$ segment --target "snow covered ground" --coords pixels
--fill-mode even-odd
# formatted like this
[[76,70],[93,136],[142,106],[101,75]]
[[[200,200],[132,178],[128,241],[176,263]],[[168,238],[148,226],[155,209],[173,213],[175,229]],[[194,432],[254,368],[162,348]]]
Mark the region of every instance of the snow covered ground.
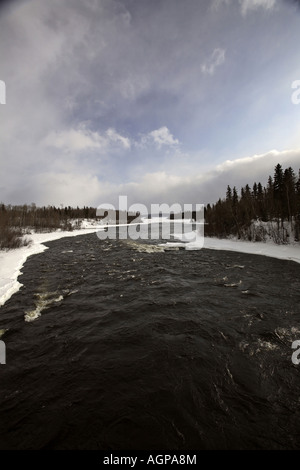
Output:
[[207,237],[204,242],[204,248],[212,249],[217,250],[222,250],[233,251],[252,254],[262,255],[271,257],[279,259],[290,260],[300,263],[300,244],[288,245],[277,245],[273,243],[239,241],[224,239],[209,238]]
[[267,256],[279,259],[290,260],[300,263],[300,243],[295,242],[290,244],[279,245],[270,240],[266,242],[252,242],[234,239],[224,239],[205,237],[198,237],[189,243],[189,237],[194,237],[194,232],[189,234],[189,233],[176,237],[178,240],[177,246],[184,246],[188,250],[195,250],[203,248],[209,249],[230,251]]
[[[7,251],[0,251],[0,307],[16,292],[19,290],[22,285],[17,279],[27,258],[34,254],[40,253],[47,249],[43,243],[65,237],[70,237],[92,233],[98,231],[100,227],[86,222],[81,226],[85,228],[68,232],[60,231],[50,233],[34,234],[30,235],[33,244],[18,249]],[[239,241],[234,240],[210,238],[204,238],[204,245],[201,237],[193,241],[189,241],[189,234],[184,234],[184,242],[180,241],[177,243],[167,243],[167,245],[178,246],[183,246],[188,250],[198,250],[203,247],[208,249],[233,251],[268,256],[281,259],[290,260],[300,263],[300,244],[288,245],[277,245],[271,242],[267,243]]]

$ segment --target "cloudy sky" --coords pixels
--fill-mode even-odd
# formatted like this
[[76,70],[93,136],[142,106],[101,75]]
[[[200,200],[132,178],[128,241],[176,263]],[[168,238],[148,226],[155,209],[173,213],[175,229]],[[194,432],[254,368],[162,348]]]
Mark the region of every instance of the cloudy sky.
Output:
[[294,81],[300,80],[300,2],[294,0],[120,0],[16,0],[0,6],[0,78],[6,85],[6,104],[0,104],[0,202],[16,204],[34,202],[38,205],[98,205],[109,202],[117,205],[118,195],[127,195],[129,203],[212,203],[225,194],[227,184],[240,186],[260,181],[264,184],[278,162],[284,167],[291,166],[297,171],[300,166],[300,102],[300,90],[291,88]]

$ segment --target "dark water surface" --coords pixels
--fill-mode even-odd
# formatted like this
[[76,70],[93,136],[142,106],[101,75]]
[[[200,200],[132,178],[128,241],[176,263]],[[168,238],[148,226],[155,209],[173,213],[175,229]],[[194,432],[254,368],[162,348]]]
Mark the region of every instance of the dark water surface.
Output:
[[3,337],[7,350],[6,365],[0,366],[0,449],[177,449],[300,449],[300,367],[292,363],[292,342],[300,339],[300,264],[253,255],[208,250],[164,252],[145,243],[121,241],[101,241],[93,234],[59,240],[45,244],[51,248],[28,259],[19,280],[25,286],[0,309],[0,329],[8,329]]

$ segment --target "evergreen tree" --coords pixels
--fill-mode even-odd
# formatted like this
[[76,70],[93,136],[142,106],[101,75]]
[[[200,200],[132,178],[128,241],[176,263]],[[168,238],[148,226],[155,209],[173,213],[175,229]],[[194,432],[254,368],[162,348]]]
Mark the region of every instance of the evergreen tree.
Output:
[[252,194],[254,199],[256,200],[257,198],[258,187],[256,183],[256,181],[253,186],[253,189]]
[[226,201],[227,201],[231,202],[232,198],[232,191],[230,186],[228,184],[226,194]]
[[241,188],[240,198],[239,199],[235,185],[232,190],[228,184],[224,200],[220,198],[216,204],[209,207],[209,211],[206,212],[208,224],[207,230],[210,235],[226,236],[230,234],[248,234],[252,236],[249,228],[254,220],[271,221],[276,217],[278,230],[276,237],[278,242],[285,241],[286,233],[283,223],[288,220],[292,223],[291,228],[295,230],[295,238],[300,239],[300,169],[297,178],[292,168],[290,167],[284,170],[280,164],[276,164],[274,171],[274,179],[269,175],[267,186],[263,187],[261,182],[254,182],[251,190],[248,184]]
[[282,200],[283,208],[283,212],[282,216],[290,221],[292,217],[295,212],[296,204],[296,177],[293,169],[290,167],[284,171],[283,180],[283,202]]
[[284,192],[283,175],[283,171],[282,166],[278,163],[275,168],[274,175],[273,194],[274,202],[275,216],[277,219],[278,225],[279,227],[279,222],[281,218],[281,223],[283,224],[284,213],[283,212],[283,198]]
[[234,185],[233,190],[232,200],[233,208],[235,208],[236,210],[238,203],[238,196],[237,191],[235,186]]

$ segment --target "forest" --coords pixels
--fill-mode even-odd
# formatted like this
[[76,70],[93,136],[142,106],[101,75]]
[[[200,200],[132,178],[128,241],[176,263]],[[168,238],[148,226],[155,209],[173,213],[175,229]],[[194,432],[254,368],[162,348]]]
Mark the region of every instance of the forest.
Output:
[[33,203],[29,205],[4,205],[3,202],[0,206],[0,249],[4,249],[17,248],[29,242],[23,235],[29,234],[33,231],[38,232],[47,232],[59,229],[66,230],[73,230],[73,228],[80,228],[80,224],[79,220],[85,218],[92,218],[96,217],[96,209],[85,207],[83,209],[67,207],[62,207],[58,208],[54,206],[42,207],[38,207]]
[[[29,205],[6,205],[0,202],[0,249],[7,249],[18,248],[27,244],[31,241],[23,235],[29,235],[33,232],[38,233],[49,232],[57,230],[71,231],[75,229],[80,229],[82,220],[87,219],[91,220],[95,219],[100,220],[109,214],[109,210],[101,217],[97,217],[97,209],[92,207],[74,208],[70,206],[66,207],[60,207],[50,206],[38,207],[33,203]],[[139,215],[127,212],[122,218],[120,211],[116,210],[114,216],[117,224],[120,218],[127,220],[128,224]]]
[[[251,187],[247,184],[238,191],[236,187],[227,186],[226,195],[214,204],[208,204],[205,208],[205,236],[224,238],[231,236],[252,241],[266,241],[268,238],[279,244],[300,240],[300,169],[297,176],[291,167],[285,169],[278,163],[275,168],[273,176],[269,176],[266,186],[262,186],[261,182],[254,182]],[[90,207],[79,208],[50,206],[38,207],[33,203],[29,205],[6,205],[0,202],[0,249],[17,248],[29,242],[23,235],[33,232],[47,232],[60,229],[65,230],[80,229],[82,219],[99,219],[96,214],[96,208]],[[130,223],[138,214],[127,214],[127,222]],[[116,223],[121,215],[116,210]]]
[[299,241],[300,233],[300,169],[297,176],[291,167],[285,169],[278,163],[275,167],[273,176],[268,176],[267,185],[263,187],[261,182],[254,182],[251,188],[248,183],[238,192],[237,188],[228,186],[225,197],[212,205],[208,204],[205,209],[205,235],[223,238],[230,236],[235,236],[240,239],[246,239],[250,241],[265,241],[269,237],[278,244],[287,243],[292,240]]

